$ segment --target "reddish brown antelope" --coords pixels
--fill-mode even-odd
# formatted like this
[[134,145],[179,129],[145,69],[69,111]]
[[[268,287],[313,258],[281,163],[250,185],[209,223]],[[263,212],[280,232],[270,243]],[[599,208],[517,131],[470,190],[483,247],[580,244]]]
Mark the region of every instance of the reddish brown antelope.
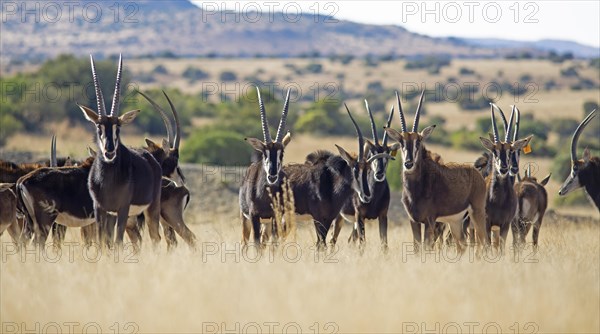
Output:
[[[333,236],[330,244],[335,245],[338,236],[342,225],[342,221],[345,220],[353,224],[353,230],[348,241],[351,242],[359,242],[362,251],[365,242],[364,223],[365,219],[379,219],[379,231],[382,249],[384,252],[388,250],[387,233],[388,218],[387,216],[390,198],[390,189],[386,177],[387,164],[389,159],[393,159],[390,154],[399,149],[399,144],[395,143],[391,145],[387,145],[388,139],[387,132],[384,132],[381,144],[380,143],[372,113],[366,100],[365,101],[366,107],[370,120],[373,141],[366,140],[365,150],[366,154],[365,158],[371,162],[367,171],[368,178],[367,185],[372,196],[368,202],[361,198],[355,193],[351,200],[344,206],[340,215],[336,220]],[[394,108],[393,105],[387,120],[386,127],[390,127],[393,116]],[[379,154],[381,158],[371,160],[372,157]]]
[[511,224],[511,228],[513,236],[513,245],[516,252],[525,242],[525,238],[533,225],[533,230],[532,234],[534,250],[537,250],[539,233],[548,202],[547,192],[544,187],[548,182],[551,176],[551,173],[538,183],[537,178],[532,176],[530,167],[528,166],[525,172],[525,176],[514,186],[518,201],[518,209],[516,217]]
[[360,130],[346,105],[347,112],[355,128],[358,138],[358,156],[349,153],[341,147],[336,145],[340,155],[335,155],[326,151],[318,151],[311,154],[307,157],[307,162],[303,164],[290,164],[283,167],[293,193],[295,208],[295,213],[299,215],[310,215],[315,226],[317,237],[317,248],[321,250],[325,248],[326,236],[333,221],[340,213],[343,206],[350,201],[354,192],[362,203],[369,203],[373,196],[369,188],[368,179],[369,165],[377,159],[390,159],[390,155],[386,153],[375,154],[367,159],[364,152],[365,142]]
[[115,218],[116,214],[116,245],[122,245],[128,217],[144,213],[151,237],[156,246],[160,240],[159,230],[162,169],[157,161],[149,152],[130,149],[120,142],[120,128],[132,122],[140,110],[132,110],[119,117],[120,96],[122,69],[122,59],[120,55],[111,110],[110,114],[107,114],[101,89],[96,72],[93,56],[91,60],[92,73],[97,101],[98,113],[87,107],[79,105],[86,119],[96,126],[97,134],[96,138],[99,151],[90,169],[88,185],[94,205],[94,216],[100,230],[105,243],[110,246],[113,241]]
[[[488,238],[491,234],[491,230],[494,226],[499,227],[499,233],[498,240],[493,240],[493,245],[502,252],[504,251],[504,245],[511,221],[513,220],[517,211],[517,198],[514,189],[514,179],[509,176],[511,160],[515,152],[519,151],[528,144],[532,136],[512,142],[510,138],[510,134],[512,130],[512,122],[515,112],[514,107],[506,132],[504,142],[499,139],[498,131],[495,119],[495,110],[500,110],[493,102],[491,105],[491,118],[493,134],[493,141],[486,138],[480,137],[482,144],[492,155],[492,169],[490,174],[486,178],[486,223]],[[518,164],[516,169],[518,173]]]
[[242,245],[247,246],[251,231],[253,231],[255,245],[261,244],[260,240],[261,220],[268,222],[267,229],[273,229],[275,214],[272,207],[272,198],[282,191],[281,187],[285,174],[282,170],[284,150],[291,138],[289,132],[284,136],[289,105],[290,91],[288,90],[275,140],[270,135],[264,104],[261,97],[259,88],[257,87],[258,99],[263,137],[263,141],[255,138],[248,138],[244,139],[258,152],[254,156],[254,160],[247,170],[239,191],[240,214],[242,223]]
[[[444,164],[433,157],[431,152],[426,149],[424,143],[434,130],[435,125],[426,128],[419,133],[418,128],[421,108],[424,95],[424,91],[420,97],[411,132],[407,131],[405,119],[401,108],[399,108],[401,127],[400,132],[391,128],[385,129],[389,136],[400,143],[403,163],[403,190],[402,201],[410,220],[416,250],[420,249],[422,237],[421,232],[421,223],[426,225],[425,242],[428,247],[433,247],[435,226],[438,218],[457,215],[468,209],[470,214],[473,218],[479,245],[488,247],[489,243],[485,222],[485,183],[483,177],[473,166],[465,164]],[[460,237],[456,240],[459,251],[463,250],[464,240],[462,232],[461,221],[449,223],[452,235]]]
[[576,189],[583,187],[591,200],[600,211],[600,158],[596,157],[592,157],[588,148],[585,149],[582,159],[577,159],[577,144],[580,134],[596,115],[596,108],[578,125],[572,138],[571,147],[571,172],[560,188],[559,195],[564,196]]

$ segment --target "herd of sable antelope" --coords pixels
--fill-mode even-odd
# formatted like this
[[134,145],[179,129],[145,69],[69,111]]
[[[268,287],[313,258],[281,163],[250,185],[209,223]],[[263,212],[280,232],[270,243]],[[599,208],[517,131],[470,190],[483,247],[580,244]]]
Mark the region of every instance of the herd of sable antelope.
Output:
[[[303,164],[284,164],[284,152],[292,137],[286,128],[290,96],[288,90],[275,138],[271,136],[263,102],[257,89],[263,140],[249,137],[245,139],[256,152],[245,174],[239,192],[242,244],[247,246],[252,234],[254,244],[263,247],[270,241],[277,241],[289,227],[291,217],[306,216],[313,220],[319,249],[326,249],[328,231],[334,226],[329,245],[334,247],[344,221],[354,224],[348,242],[357,243],[362,253],[365,246],[365,219],[378,219],[382,251],[387,252],[388,207],[392,199],[386,176],[387,165],[401,152],[403,188],[401,201],[409,217],[415,248],[432,247],[437,241],[452,242],[461,252],[468,244],[503,252],[508,230],[512,229],[515,250],[522,246],[532,226],[533,247],[537,248],[540,229],[548,202],[545,187],[551,175],[538,182],[528,167],[521,178],[519,167],[520,153],[529,146],[533,136],[519,137],[520,110],[514,105],[508,122],[501,108],[491,103],[492,133],[479,139],[486,151],[474,164],[444,163],[440,155],[426,149],[425,142],[434,132],[435,124],[418,131],[424,92],[421,94],[411,129],[407,127],[400,96],[396,93],[400,130],[392,129],[394,106],[389,112],[381,141],[369,104],[365,103],[371,126],[372,140],[365,139],[350,110],[344,106],[356,131],[358,146],[356,155],[337,145],[339,155],[322,149],[309,154]],[[15,244],[24,247],[31,242],[38,247],[44,246],[51,233],[55,245],[60,246],[68,227],[80,227],[84,244],[98,243],[107,247],[123,247],[125,231],[136,250],[141,246],[143,225],[147,226],[151,240],[155,246],[160,242],[160,224],[169,250],[177,245],[176,233],[194,250],[197,238],[184,222],[183,213],[191,197],[178,161],[181,138],[181,127],[177,111],[168,96],[164,93],[175,123],[175,132],[169,115],[162,107],[143,93],[139,92],[160,115],[165,124],[167,136],[160,145],[148,139],[146,148],[130,148],[120,141],[121,127],[134,121],[140,110],[133,110],[120,115],[120,91],[123,61],[119,59],[111,110],[107,111],[93,60],[90,56],[98,110],[79,105],[86,119],[95,125],[97,150],[89,149],[89,157],[82,162],[56,156],[56,139],[52,138],[50,160],[19,164],[0,160],[0,236],[6,229]],[[580,160],[576,149],[579,136],[596,115],[595,109],[577,126],[571,142],[571,172],[558,192],[561,197],[582,186],[596,206],[600,209],[600,158],[591,156],[587,147]],[[501,115],[505,137],[500,137],[495,115]],[[290,215],[278,215],[280,208],[291,210]]]

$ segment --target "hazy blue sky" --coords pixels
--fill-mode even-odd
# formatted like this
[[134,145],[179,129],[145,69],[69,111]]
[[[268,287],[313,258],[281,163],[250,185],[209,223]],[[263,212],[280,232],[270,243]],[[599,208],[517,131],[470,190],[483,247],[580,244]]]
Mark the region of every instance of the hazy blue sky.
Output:
[[449,36],[483,38],[499,38],[529,41],[543,39],[560,39],[571,40],[598,47],[600,46],[600,0],[578,1],[397,1],[256,1],[205,1],[195,0],[195,4],[215,6],[222,10],[223,6],[230,10],[250,11],[260,8],[264,13],[269,13],[269,7],[281,12],[284,8],[293,15],[298,8],[307,13],[315,13],[318,9],[320,14],[333,14],[336,18],[358,22],[376,24],[391,24],[404,26],[411,31],[432,36]]

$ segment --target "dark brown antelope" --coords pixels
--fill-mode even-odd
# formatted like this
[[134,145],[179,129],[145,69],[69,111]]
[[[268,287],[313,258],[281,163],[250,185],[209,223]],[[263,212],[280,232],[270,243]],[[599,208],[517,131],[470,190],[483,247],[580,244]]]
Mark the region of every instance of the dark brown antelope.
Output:
[[[338,236],[341,228],[343,219],[353,224],[353,230],[348,241],[360,243],[361,251],[364,247],[365,240],[364,223],[365,219],[378,219],[379,223],[379,231],[382,249],[384,252],[388,250],[387,233],[388,218],[387,216],[390,199],[390,189],[386,177],[386,173],[388,161],[391,157],[391,153],[396,151],[400,148],[398,142],[388,146],[388,137],[387,132],[384,132],[381,144],[380,143],[372,113],[366,100],[365,104],[370,120],[373,141],[366,140],[365,150],[366,154],[365,158],[371,162],[368,167],[368,178],[367,185],[372,195],[369,202],[365,202],[355,193],[352,199],[344,206],[340,215],[336,220],[333,236],[330,244],[335,245]],[[393,116],[394,108],[393,105],[387,120],[386,127],[390,127]],[[380,155],[378,159],[371,160],[372,156]]]
[[548,201],[547,191],[544,187],[548,182],[551,176],[551,173],[538,183],[537,178],[532,176],[530,166],[528,166],[525,172],[525,176],[514,187],[518,201],[518,212],[511,224],[511,228],[513,236],[513,245],[515,250],[519,249],[525,242],[525,238],[533,225],[532,237],[534,250],[537,250],[539,234],[545,212],[547,207]]
[[365,155],[365,142],[360,130],[346,105],[347,112],[355,128],[358,138],[358,156],[349,153],[340,146],[336,145],[340,155],[336,155],[326,151],[318,151],[311,154],[307,157],[307,162],[303,164],[291,164],[284,166],[284,172],[288,179],[294,197],[295,211],[296,215],[311,215],[317,235],[317,249],[324,250],[326,237],[332,223],[339,215],[343,206],[351,200],[354,192],[362,203],[369,203],[374,195],[370,190],[368,180],[369,166],[377,159],[391,159],[390,155],[386,153],[377,153],[367,159]]
[[263,101],[261,97],[259,88],[257,87],[258,99],[263,137],[263,141],[256,138],[248,138],[244,139],[259,153],[248,168],[239,191],[239,200],[242,225],[242,243],[245,247],[253,230],[255,245],[260,245],[261,229],[261,223],[270,224],[266,226],[267,230],[273,228],[275,214],[272,205],[272,198],[276,198],[282,189],[282,182],[286,174],[282,171],[284,151],[291,139],[289,132],[284,136],[289,105],[290,91],[288,90],[275,140],[271,137]]
[[21,236],[22,228],[17,221],[17,200],[14,190],[13,192],[14,184],[8,183],[0,183],[0,237],[7,230],[15,244],[22,245],[27,241]]
[[128,217],[144,213],[149,230],[151,239],[157,244],[160,240],[159,230],[162,169],[157,161],[149,152],[130,149],[120,142],[120,128],[132,122],[140,110],[132,110],[119,117],[120,96],[122,69],[122,56],[119,60],[115,88],[110,115],[107,114],[101,89],[97,75],[93,59],[90,55],[92,72],[97,101],[98,113],[85,106],[79,105],[86,119],[95,125],[97,134],[96,138],[99,151],[90,169],[88,185],[94,205],[94,216],[100,230],[105,243],[110,246],[113,241],[115,218],[116,214],[116,245],[122,245]]
[[559,195],[564,196],[576,189],[583,187],[589,197],[600,211],[600,158],[596,157],[592,157],[588,148],[585,149],[582,159],[577,159],[577,145],[580,134],[596,115],[596,108],[578,125],[572,138],[571,147],[571,172],[560,188]]
[[[499,228],[499,236],[494,238],[493,242],[494,246],[502,252],[504,251],[504,245],[511,221],[513,220],[517,211],[517,198],[514,189],[514,178],[509,175],[511,168],[511,159],[516,151],[520,150],[528,144],[532,136],[512,142],[510,136],[512,129],[512,121],[515,114],[515,107],[513,109],[505,136],[504,141],[500,141],[495,118],[495,110],[499,109],[493,102],[491,105],[491,118],[493,134],[493,141],[487,138],[480,137],[482,144],[492,155],[492,169],[490,174],[486,178],[486,223],[488,238],[491,234],[491,231],[494,226]],[[518,173],[518,164],[516,169]]]
[[[435,226],[438,218],[453,216],[461,213],[468,209],[471,217],[473,217],[477,238],[481,247],[489,245],[488,235],[485,226],[485,182],[482,176],[473,166],[465,164],[444,164],[433,157],[431,152],[426,149],[424,143],[434,130],[435,125],[426,128],[419,133],[418,128],[421,108],[423,100],[424,91],[421,95],[415,116],[412,131],[408,132],[402,110],[399,106],[399,111],[401,126],[400,132],[391,128],[385,129],[389,136],[400,143],[403,163],[403,190],[402,201],[410,220],[416,249],[420,249],[422,240],[421,231],[421,224],[425,224],[425,242],[428,247],[433,247]],[[449,223],[452,233],[455,237],[459,251],[463,250],[464,240],[462,230],[462,221],[458,220]]]

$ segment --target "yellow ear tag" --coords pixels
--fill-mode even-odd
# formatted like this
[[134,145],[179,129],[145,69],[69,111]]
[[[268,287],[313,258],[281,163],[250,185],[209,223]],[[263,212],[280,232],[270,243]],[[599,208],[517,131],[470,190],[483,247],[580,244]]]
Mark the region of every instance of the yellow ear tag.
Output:
[[523,152],[526,154],[528,154],[532,152],[531,144],[529,144],[523,148]]
[[397,155],[397,150],[394,150],[391,152],[391,156],[394,157]]

